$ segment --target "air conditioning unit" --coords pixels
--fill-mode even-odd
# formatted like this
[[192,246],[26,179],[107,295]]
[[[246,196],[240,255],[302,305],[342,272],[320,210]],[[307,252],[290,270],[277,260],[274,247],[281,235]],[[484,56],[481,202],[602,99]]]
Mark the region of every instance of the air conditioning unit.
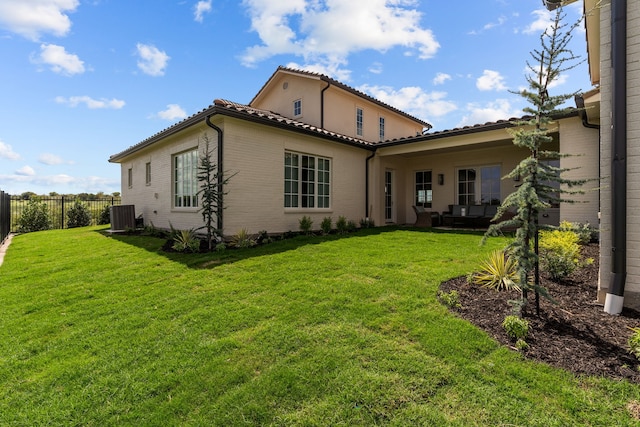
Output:
[[130,229],[135,229],[136,225],[135,222],[135,205],[115,205],[110,207],[110,213],[111,231],[122,231]]

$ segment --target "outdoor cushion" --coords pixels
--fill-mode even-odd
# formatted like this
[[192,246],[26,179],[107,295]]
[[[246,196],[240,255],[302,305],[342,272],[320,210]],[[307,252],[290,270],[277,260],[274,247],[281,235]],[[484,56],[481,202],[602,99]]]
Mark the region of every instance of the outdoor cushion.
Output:
[[496,215],[498,207],[498,205],[489,205],[485,207],[485,212],[484,216],[485,216],[491,219]]
[[462,205],[453,205],[452,208],[452,216],[462,216],[462,208],[466,208],[466,206]]
[[480,217],[484,216],[485,209],[485,205],[471,205],[468,210],[467,213],[468,216],[476,217]]

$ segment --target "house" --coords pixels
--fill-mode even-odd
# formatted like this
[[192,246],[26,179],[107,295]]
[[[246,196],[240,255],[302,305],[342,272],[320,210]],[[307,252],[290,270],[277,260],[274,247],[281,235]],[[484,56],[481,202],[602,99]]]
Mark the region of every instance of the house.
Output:
[[[233,175],[225,189],[223,214],[217,225],[226,236],[245,228],[252,233],[297,230],[301,216],[309,216],[317,229],[323,218],[343,216],[355,222],[368,217],[377,225],[415,223],[415,214],[411,206],[417,205],[436,212],[443,212],[452,204],[498,204],[519,183],[500,179],[527,154],[514,146],[508,130],[514,125],[508,120],[436,132],[427,132],[431,127],[428,123],[396,109],[327,76],[311,72],[279,67],[248,105],[221,100],[192,116],[111,157],[109,161],[121,164],[123,204],[133,204],[146,223],[162,228],[186,229],[200,227],[203,221],[198,206],[196,171],[205,133],[215,142],[219,169]],[[576,178],[597,176],[597,130],[587,126],[577,110],[558,118],[554,138],[557,150],[585,156],[562,161],[579,163],[580,169],[572,172]],[[589,190],[582,197],[584,204],[555,206],[540,219],[554,225],[564,219],[598,224],[598,193]]]
[[605,311],[612,314],[619,314],[624,306],[640,308],[640,220],[640,208],[640,116],[640,8],[637,2],[624,0],[584,0],[584,8],[586,15],[586,35],[590,76],[592,84],[596,87],[585,100],[593,106],[589,112],[594,123],[599,123],[601,189],[599,202],[601,211],[600,234],[600,271],[598,285],[598,301],[605,304]]

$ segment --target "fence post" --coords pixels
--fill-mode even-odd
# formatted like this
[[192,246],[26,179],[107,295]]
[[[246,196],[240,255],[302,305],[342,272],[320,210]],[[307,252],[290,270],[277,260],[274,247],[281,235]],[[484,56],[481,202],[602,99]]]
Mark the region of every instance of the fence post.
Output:
[[61,202],[61,229],[64,229],[64,217],[65,213],[64,204],[64,195],[62,195]]

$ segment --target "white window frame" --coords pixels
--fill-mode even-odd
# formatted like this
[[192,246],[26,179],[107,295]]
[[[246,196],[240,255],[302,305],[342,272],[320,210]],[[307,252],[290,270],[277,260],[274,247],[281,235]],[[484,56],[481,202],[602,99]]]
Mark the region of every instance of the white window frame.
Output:
[[364,110],[360,107],[356,107],[356,135],[359,136],[363,136],[364,132],[363,133],[364,117]]
[[174,154],[172,157],[172,172],[173,176],[172,180],[173,188],[173,208],[178,209],[193,209],[199,207],[197,194],[198,190],[197,170],[198,164],[198,148],[189,150]]
[[385,139],[385,117],[381,116],[379,118],[379,139],[380,141],[384,141]]
[[147,186],[150,185],[151,185],[151,162],[147,162],[145,165],[145,182]]
[[[414,200],[415,206],[419,206],[427,208],[431,208],[433,203],[432,197],[433,193],[433,174],[432,170],[427,169],[423,170],[416,170],[414,173],[414,187],[415,191],[414,196]],[[429,181],[423,180],[420,184],[418,181],[418,174],[423,174],[423,176],[429,175]]]
[[298,117],[302,116],[302,99],[297,99],[293,101],[293,113],[294,117]]
[[284,156],[284,209],[331,209],[331,167],[332,159],[326,157],[300,153],[291,151],[285,151]]
[[131,167],[129,168],[128,168],[127,172],[128,188],[132,188],[133,186],[133,168]]
[[[469,205],[474,204],[491,204],[492,200],[496,200],[490,196],[492,196],[496,195],[493,191],[485,192],[482,180],[483,169],[496,168],[498,169],[498,177],[495,182],[498,184],[497,195],[498,205],[502,201],[501,190],[501,165],[497,164],[488,164],[486,165],[476,165],[456,168],[456,190],[455,199],[457,204]],[[460,171],[467,171],[471,170],[475,171],[475,176],[473,180],[467,180],[463,182],[466,183],[467,187],[465,192],[461,192]],[[470,183],[473,183],[473,193],[469,192],[468,187]],[[461,200],[461,196],[467,198],[464,204]],[[484,200],[484,196],[489,196],[489,200]],[[470,195],[473,195],[473,200],[469,200]]]

